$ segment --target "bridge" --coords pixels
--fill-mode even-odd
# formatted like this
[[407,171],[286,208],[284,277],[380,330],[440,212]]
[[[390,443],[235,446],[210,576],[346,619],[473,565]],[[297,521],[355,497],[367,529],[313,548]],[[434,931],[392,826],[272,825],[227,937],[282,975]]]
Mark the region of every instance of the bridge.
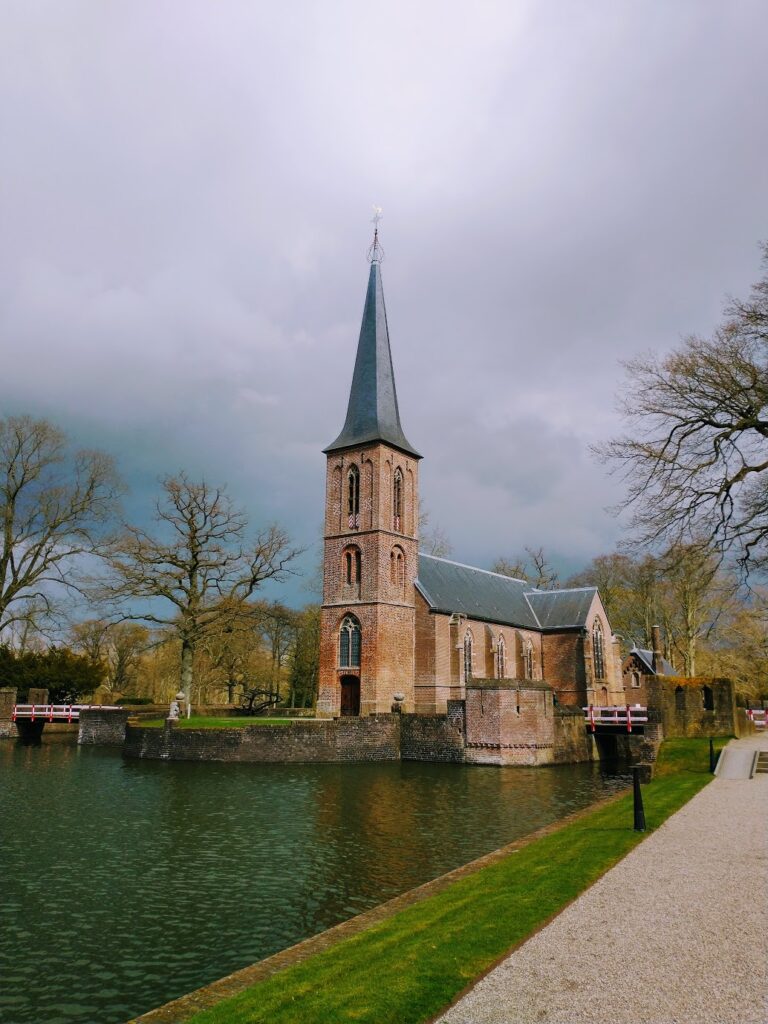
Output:
[[121,709],[116,706],[81,704],[14,704],[12,714],[12,721],[24,720],[50,722],[56,721],[63,722],[70,722],[79,721],[81,710],[95,710],[104,711]]
[[642,728],[648,721],[648,708],[637,704],[635,705],[613,706],[598,706],[590,705],[582,709],[585,713],[585,720],[591,733],[595,733],[598,727],[603,731],[625,731],[630,734],[636,728]]

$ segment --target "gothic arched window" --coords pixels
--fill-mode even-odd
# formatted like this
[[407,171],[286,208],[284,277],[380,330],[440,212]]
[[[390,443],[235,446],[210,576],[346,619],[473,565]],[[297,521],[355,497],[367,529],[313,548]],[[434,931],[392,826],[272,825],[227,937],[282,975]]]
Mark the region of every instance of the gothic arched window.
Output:
[[594,673],[596,679],[601,679],[605,678],[605,661],[602,624],[598,618],[594,623],[592,632]]
[[403,551],[399,546],[395,546],[392,550],[390,556],[390,579],[392,584],[402,590],[405,584],[405,555]]
[[360,666],[361,648],[361,633],[359,621],[353,615],[347,615],[342,622],[339,635],[339,665],[343,668]]
[[355,546],[350,546],[344,550],[343,557],[343,570],[345,583],[349,585],[360,584],[361,580],[361,552],[359,548]]
[[360,500],[360,473],[358,467],[353,464],[348,471],[348,524],[350,529],[359,528]]
[[533,679],[533,646],[530,639],[526,638],[523,643],[523,650],[522,654],[524,678],[529,680]]
[[471,631],[467,630],[464,638],[463,649],[464,673],[464,679],[465,683],[471,682],[472,676],[472,665],[473,639]]
[[496,674],[498,679],[502,679],[505,678],[506,669],[505,656],[506,655],[504,638],[502,634],[500,634],[498,639],[496,651]]
[[403,478],[401,470],[398,468],[395,472],[394,476],[393,491],[393,527],[396,532],[402,532],[403,526]]

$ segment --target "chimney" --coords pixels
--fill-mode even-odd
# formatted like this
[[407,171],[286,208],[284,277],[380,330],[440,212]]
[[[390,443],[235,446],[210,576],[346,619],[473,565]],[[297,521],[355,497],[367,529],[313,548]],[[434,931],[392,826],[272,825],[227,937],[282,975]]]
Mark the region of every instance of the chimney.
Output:
[[652,647],[652,666],[654,674],[658,675],[662,674],[662,653],[660,635],[660,627],[654,624],[651,629]]

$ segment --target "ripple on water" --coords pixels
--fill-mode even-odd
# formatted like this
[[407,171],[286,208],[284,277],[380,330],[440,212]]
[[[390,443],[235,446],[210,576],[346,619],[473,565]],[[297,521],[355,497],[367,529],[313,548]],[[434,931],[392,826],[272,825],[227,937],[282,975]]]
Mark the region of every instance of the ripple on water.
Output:
[[0,819],[4,824],[0,874],[7,881],[0,910],[0,1019],[6,1024],[115,1024],[322,930],[592,802],[615,787],[590,766],[537,769],[509,769],[419,764],[325,765],[223,765],[124,761],[110,751],[53,742],[34,749],[10,743],[0,745]]

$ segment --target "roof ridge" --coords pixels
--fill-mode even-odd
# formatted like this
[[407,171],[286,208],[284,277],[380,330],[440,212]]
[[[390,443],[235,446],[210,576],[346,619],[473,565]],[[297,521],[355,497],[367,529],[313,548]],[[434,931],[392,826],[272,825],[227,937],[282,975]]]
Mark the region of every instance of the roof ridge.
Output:
[[431,559],[471,570],[477,572],[518,583],[526,584],[527,581],[501,573],[499,573],[451,560],[419,551],[418,554],[420,558],[422,557]]

